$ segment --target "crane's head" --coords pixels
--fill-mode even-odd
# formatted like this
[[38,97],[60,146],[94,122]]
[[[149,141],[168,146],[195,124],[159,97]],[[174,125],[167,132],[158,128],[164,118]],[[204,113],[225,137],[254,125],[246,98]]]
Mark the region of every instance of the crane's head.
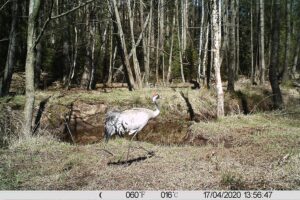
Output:
[[154,93],[152,97],[153,102],[157,102],[155,101],[161,97],[156,93]]

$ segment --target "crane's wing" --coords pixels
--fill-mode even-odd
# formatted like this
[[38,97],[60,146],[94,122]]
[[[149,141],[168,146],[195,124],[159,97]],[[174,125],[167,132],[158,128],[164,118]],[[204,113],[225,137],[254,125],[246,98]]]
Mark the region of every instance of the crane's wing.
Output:
[[119,121],[121,122],[122,126],[125,130],[125,132],[129,132],[129,136],[130,135],[139,131],[143,129],[143,128],[147,123],[149,119],[150,119],[152,115],[151,114],[152,111],[147,109],[141,108],[133,108],[135,109],[126,110],[121,113],[119,117]]

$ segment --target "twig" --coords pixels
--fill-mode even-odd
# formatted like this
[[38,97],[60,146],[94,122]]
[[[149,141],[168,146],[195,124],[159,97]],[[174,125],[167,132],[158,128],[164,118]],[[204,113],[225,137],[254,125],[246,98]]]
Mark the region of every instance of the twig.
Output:
[[[138,47],[143,37],[144,32],[147,26],[148,26],[148,22],[150,17],[150,15],[149,13],[146,19],[141,32],[139,36],[137,42],[136,40],[134,47],[133,45],[128,56],[130,60],[131,56],[132,57],[134,49],[136,49],[136,47]],[[114,75],[113,78],[114,79],[115,79],[117,75],[121,72],[122,72],[123,65],[120,65],[118,69],[117,67],[117,70]]]
[[153,154],[154,156],[154,151],[150,151],[141,146],[138,147],[133,147],[131,148],[141,149],[145,151],[150,155],[152,155]]
[[51,15],[52,15],[53,4],[54,4],[53,0],[52,0],[51,7],[50,11],[49,16],[44,24],[40,33],[36,40],[35,39],[34,46],[33,45],[34,49],[40,40],[47,26],[52,19],[56,19],[62,17],[71,13],[81,8],[82,7],[83,7],[96,0],[91,0],[87,1],[84,3],[82,3],[75,7],[70,10],[60,14],[52,17]]
[[33,44],[33,48],[36,48],[36,46],[39,42],[47,26],[51,19],[52,12],[54,4],[54,0],[52,0],[51,3],[51,5],[48,18],[47,19],[42,28],[42,29],[39,34],[36,40],[35,41],[34,46]]
[[273,95],[270,95],[262,99],[259,103],[255,105],[251,111],[248,113],[251,114],[255,111],[258,106],[259,105],[268,98],[273,96],[276,94],[271,94]]
[[[147,46],[151,48],[157,49],[162,52],[168,55],[171,55],[169,53],[162,49],[154,46],[148,45]],[[176,61],[178,62],[187,65],[185,64],[189,64],[189,62],[185,62],[187,63],[183,62],[181,62],[177,59],[173,57],[175,57],[175,55],[172,55],[172,58]]]
[[100,149],[100,150],[105,152],[111,155],[111,156],[115,155],[109,151],[105,149]]
[[79,5],[75,7],[70,10],[63,13],[55,16],[53,17],[50,18],[52,19],[56,19],[62,17],[71,13],[81,8],[82,7],[83,7],[96,0],[90,0],[85,2],[81,4],[79,4]]
[[0,38],[0,42],[4,42],[9,41],[9,38],[2,38],[1,40]]
[[66,122],[66,118],[64,118],[65,124],[69,133],[74,144],[75,144],[75,141],[70,129],[67,121]]
[[300,112],[284,112],[286,113],[274,114],[275,115],[300,115]]
[[9,3],[12,1],[10,0],[8,0],[1,6],[0,11]]

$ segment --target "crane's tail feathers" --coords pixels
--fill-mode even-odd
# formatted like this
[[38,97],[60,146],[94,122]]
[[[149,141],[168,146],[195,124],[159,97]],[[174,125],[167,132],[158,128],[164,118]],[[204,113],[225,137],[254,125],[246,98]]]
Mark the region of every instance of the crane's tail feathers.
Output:
[[108,141],[112,135],[115,135],[113,134],[118,133],[117,128],[118,116],[119,118],[120,112],[116,111],[110,111],[106,114],[105,123],[105,128],[104,126],[105,130],[104,129],[105,137],[105,141],[108,142]]
[[111,136],[115,134],[115,128],[114,127],[109,125],[105,125],[105,141],[108,142],[108,140],[109,140]]

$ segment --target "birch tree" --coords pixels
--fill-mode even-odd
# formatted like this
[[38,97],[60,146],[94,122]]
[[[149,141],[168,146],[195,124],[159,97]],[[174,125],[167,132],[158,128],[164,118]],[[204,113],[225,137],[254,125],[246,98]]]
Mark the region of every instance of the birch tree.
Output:
[[221,44],[220,46],[221,38],[221,32],[219,24],[221,19],[220,18],[221,13],[219,11],[217,5],[217,0],[212,0],[212,39],[213,39],[212,43],[213,59],[213,63],[215,74],[216,81],[217,101],[217,117],[221,117],[224,116],[224,96],[223,92],[221,76],[220,67],[220,50]]
[[201,0],[201,16],[200,27],[199,40],[199,44],[198,61],[198,78],[200,81],[201,73],[202,60],[201,58],[202,54],[203,42],[203,35],[204,25],[203,27],[204,21],[204,14],[205,16],[204,9],[204,2],[205,1]]
[[[182,81],[184,84],[185,80],[183,65],[183,61],[182,57],[183,57],[182,39],[180,37],[180,31],[179,20],[177,17],[177,26],[178,24],[177,28],[178,32],[177,32],[179,52],[179,56],[180,68]],[[179,13],[178,8],[178,4],[176,4],[176,16],[179,16],[178,11]]]
[[187,46],[187,36],[188,20],[188,0],[181,0],[181,31],[182,31],[181,38],[181,44],[183,45],[181,45],[183,53],[185,53]]

